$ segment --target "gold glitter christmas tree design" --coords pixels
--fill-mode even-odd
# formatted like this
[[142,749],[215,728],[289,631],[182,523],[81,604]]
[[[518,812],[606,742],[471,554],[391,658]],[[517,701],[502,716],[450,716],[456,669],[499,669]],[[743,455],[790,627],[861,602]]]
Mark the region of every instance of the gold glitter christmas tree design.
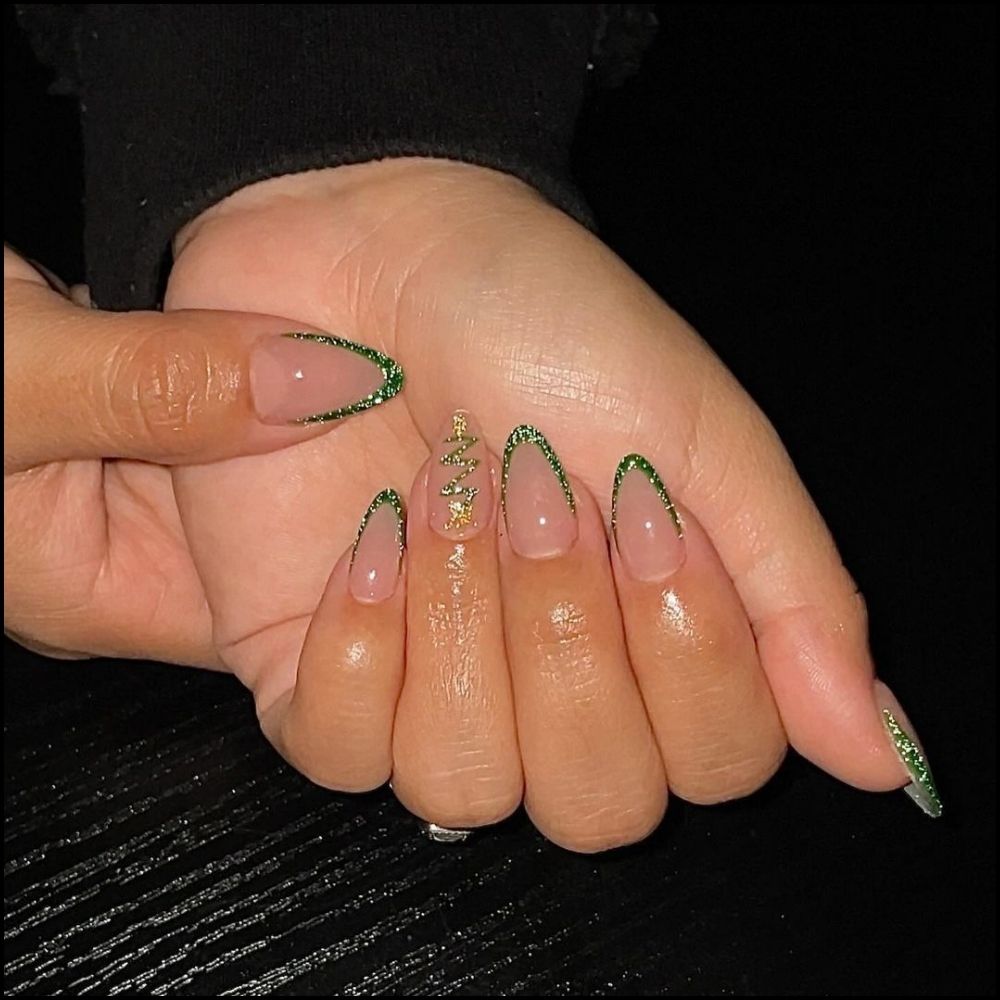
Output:
[[440,495],[450,499],[448,504],[450,515],[444,526],[445,530],[455,529],[471,525],[473,521],[473,502],[479,491],[477,487],[463,484],[465,479],[475,471],[479,464],[479,459],[467,455],[466,452],[477,443],[478,438],[469,435],[466,416],[456,412],[453,416],[452,434],[445,440],[445,444],[456,446],[440,459],[442,465],[454,467],[458,470],[453,476],[440,490]]

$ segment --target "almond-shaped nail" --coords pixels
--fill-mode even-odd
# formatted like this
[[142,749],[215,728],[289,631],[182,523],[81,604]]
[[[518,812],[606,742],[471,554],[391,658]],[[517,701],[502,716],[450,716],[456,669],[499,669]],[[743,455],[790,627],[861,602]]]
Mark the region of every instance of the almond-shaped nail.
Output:
[[662,582],[678,570],[684,562],[686,552],[681,519],[656,469],[641,455],[629,454],[622,459],[616,470],[612,494],[612,532],[625,570],[635,580],[646,582]]
[[430,525],[440,535],[457,541],[471,538],[490,522],[494,503],[492,479],[487,455],[478,424],[469,412],[459,410],[452,415],[434,443],[427,481],[428,495],[427,511]]
[[537,559],[552,558],[569,552],[576,540],[578,531],[574,496],[561,462],[545,437],[534,426],[522,425],[512,431],[505,445],[502,463],[501,498],[507,532],[512,549],[523,557]]
[[348,590],[357,601],[369,604],[384,601],[393,595],[398,584],[405,547],[405,513],[402,500],[396,490],[386,489],[379,493],[371,502],[362,519],[354,545],[348,577]]
[[395,396],[401,389],[404,381],[402,369],[395,361],[380,351],[337,336],[304,332],[292,332],[263,338],[253,346],[250,362],[250,376],[253,404],[259,419],[266,424],[314,424],[340,419],[373,407]]
[[875,681],[875,690],[883,722],[893,747],[910,779],[903,790],[926,814],[934,818],[940,817],[943,810],[941,799],[923,749],[914,729],[902,707],[889,688],[880,681]]

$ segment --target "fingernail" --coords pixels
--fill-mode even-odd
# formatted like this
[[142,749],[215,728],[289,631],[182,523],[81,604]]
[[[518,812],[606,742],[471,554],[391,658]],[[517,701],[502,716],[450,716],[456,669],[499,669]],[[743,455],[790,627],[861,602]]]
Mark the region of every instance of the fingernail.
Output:
[[467,411],[456,411],[442,430],[434,447],[428,478],[428,516],[431,527],[439,534],[449,539],[462,540],[473,537],[490,521],[493,505],[493,489],[487,456],[478,425]]
[[374,498],[363,516],[354,545],[348,578],[349,591],[357,601],[368,604],[381,602],[393,596],[398,582],[405,546],[405,514],[402,500],[395,490],[385,489]]
[[468,840],[472,834],[471,830],[448,828],[429,822],[420,822],[420,828],[423,835],[433,842],[448,844],[462,843]]
[[339,337],[322,334],[294,332],[263,338],[253,347],[250,363],[251,391],[255,410],[260,420],[267,424],[308,424],[332,421],[369,409],[395,396],[403,386],[403,371],[396,362],[380,351]]
[[515,552],[525,558],[542,559],[562,555],[571,549],[577,538],[577,526],[574,496],[561,463],[545,437],[534,426],[522,425],[512,431],[506,442],[502,463],[501,498],[509,541]]
[[884,725],[895,751],[911,780],[902,790],[928,815],[934,818],[940,817],[944,809],[921,744],[904,710],[889,688],[880,681],[875,681],[875,689]]
[[615,474],[612,497],[612,532],[624,567],[630,576],[638,581],[660,582],[672,575],[683,564],[686,553],[681,520],[657,471],[642,455],[630,454],[621,459]]

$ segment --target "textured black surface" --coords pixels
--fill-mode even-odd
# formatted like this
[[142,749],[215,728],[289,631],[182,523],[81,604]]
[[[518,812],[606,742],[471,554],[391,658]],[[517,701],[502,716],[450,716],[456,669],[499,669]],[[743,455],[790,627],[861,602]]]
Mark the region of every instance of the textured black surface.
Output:
[[765,793],[746,803],[708,811],[677,804],[665,826],[648,844],[599,859],[575,857],[545,844],[520,817],[460,848],[427,843],[387,793],[348,799],[315,789],[279,762],[256,732],[249,701],[231,679],[150,666],[27,664],[8,672],[8,742],[7,809],[7,990],[10,995],[543,995],[686,994],[825,993],[960,988],[983,982],[984,969],[952,964],[951,955],[988,955],[986,853],[969,850],[969,814],[930,824],[900,796],[871,797],[842,788],[795,760]]
[[[995,914],[994,377],[992,122],[992,14],[985,8],[794,7],[665,8],[663,33],[641,77],[595,107],[580,138],[577,164],[609,241],[701,328],[773,417],[828,518],[868,599],[880,668],[920,727],[945,797],[945,818],[929,822],[901,795],[873,796],[847,789],[794,758],[762,795],[724,808],[671,807],[665,826],[646,844],[601,858],[575,857],[545,844],[521,816],[459,848],[427,844],[386,792],[352,799],[318,791],[279,762],[256,731],[249,699],[232,679],[146,664],[51,664],[8,646],[5,673],[6,992],[11,995],[993,995]],[[72,158],[51,156],[66,145],[64,112],[21,73],[8,117],[8,235],[73,276],[76,246],[55,238],[50,219],[73,209]]]

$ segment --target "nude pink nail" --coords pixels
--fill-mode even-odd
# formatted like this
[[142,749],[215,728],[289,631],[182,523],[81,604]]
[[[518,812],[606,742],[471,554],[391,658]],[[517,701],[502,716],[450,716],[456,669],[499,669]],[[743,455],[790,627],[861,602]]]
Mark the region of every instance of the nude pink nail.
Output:
[[353,597],[361,603],[377,603],[388,599],[394,594],[399,580],[405,546],[405,515],[402,500],[394,490],[388,489],[378,494],[371,502],[362,520],[354,546],[348,578],[348,588]]
[[399,365],[382,352],[339,337],[310,333],[290,333],[263,338],[253,347],[250,360],[250,381],[254,407],[259,419],[265,424],[318,423],[339,419],[380,404],[398,393],[403,385],[403,373]]
[[493,486],[488,457],[478,424],[468,412],[459,410],[454,413],[434,444],[427,481],[429,524],[439,534],[452,540],[464,540],[475,536],[491,519],[494,501]]
[[612,497],[612,528],[619,554],[626,572],[634,579],[645,582],[662,582],[678,570],[684,562],[686,553],[681,520],[661,479],[653,466],[642,455],[630,454],[622,459],[616,471]]
[[576,541],[578,530],[573,493],[560,461],[544,436],[534,427],[522,424],[510,434],[505,447],[502,466],[501,496],[509,542],[516,553],[526,558],[539,559],[551,558],[568,553]]

